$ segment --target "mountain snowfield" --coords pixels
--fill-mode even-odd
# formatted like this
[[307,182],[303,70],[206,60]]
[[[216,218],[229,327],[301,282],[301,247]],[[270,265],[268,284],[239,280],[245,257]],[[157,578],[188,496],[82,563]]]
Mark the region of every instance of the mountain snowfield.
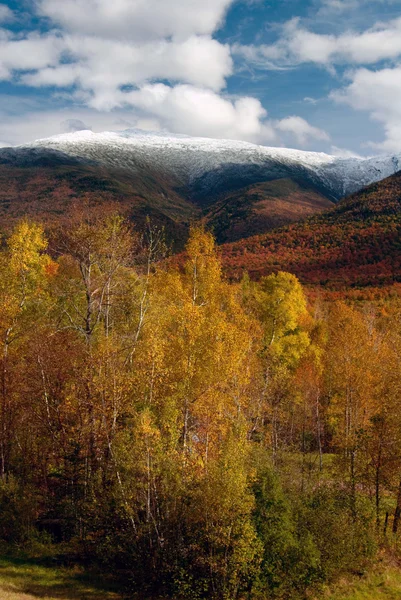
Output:
[[15,148],[16,152],[31,149],[54,150],[76,158],[87,160],[110,167],[138,173],[145,167],[159,170],[184,185],[206,188],[224,186],[234,176],[239,177],[244,184],[253,180],[262,180],[286,177],[300,177],[325,190],[327,194],[335,200],[357,191],[365,186],[383,179],[401,170],[401,156],[380,156],[369,158],[343,158],[320,153],[262,146],[240,141],[200,138],[162,133],[149,133],[139,130],[97,133],[86,130],[43,139]]

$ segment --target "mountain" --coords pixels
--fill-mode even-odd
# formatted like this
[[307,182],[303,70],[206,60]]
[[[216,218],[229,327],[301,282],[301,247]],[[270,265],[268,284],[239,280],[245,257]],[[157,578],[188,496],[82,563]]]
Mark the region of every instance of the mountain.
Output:
[[333,206],[333,202],[328,199],[312,187],[289,178],[268,181],[248,186],[228,193],[214,202],[207,212],[208,225],[213,231],[217,240],[221,243],[240,240],[247,237],[276,228],[309,216]]
[[23,147],[0,149],[0,224],[27,213],[46,219],[53,219],[68,212],[70,205],[84,196],[105,204],[115,204],[132,219],[141,223],[148,213],[153,220],[164,225],[171,236],[182,241],[190,221],[203,217],[214,230],[219,242],[235,241],[287,224],[329,208],[342,197],[396,172],[401,166],[401,157],[379,157],[367,159],[344,159],[325,154],[261,146],[239,141],[219,140],[128,130],[120,133],[82,131],[39,140]]
[[192,201],[203,206],[212,202],[219,194],[245,187],[251,184],[287,178],[303,181],[319,189],[334,201],[356,191],[373,182],[385,178],[401,169],[401,156],[377,157],[367,159],[334,157],[323,153],[308,152],[283,148],[272,148],[239,141],[220,140],[156,133],[147,133],[136,130],[128,130],[120,133],[83,131],[56,136],[34,142],[26,147],[36,149],[51,149],[62,152],[69,156],[92,161],[117,169],[122,169],[136,173],[144,169],[156,170],[173,179],[177,187],[185,189]]
[[224,265],[230,276],[238,278],[246,269],[254,279],[279,270],[290,271],[298,276],[303,283],[324,285],[335,290],[351,286],[379,286],[401,281],[401,171],[392,176],[340,201],[334,208],[300,222],[266,234],[252,237],[237,243],[227,244],[222,247]]
[[143,170],[137,174],[128,171],[109,168],[97,162],[76,158],[54,150],[30,147],[32,148],[0,149],[0,225],[6,227],[26,215],[33,218],[38,218],[47,223],[57,221],[67,216],[74,205],[85,200],[94,205],[100,205],[105,208],[114,208],[141,226],[148,215],[155,222],[166,227],[170,237],[182,245],[187,235],[187,222],[200,216],[202,211],[173,190],[171,182],[163,178],[160,173]]

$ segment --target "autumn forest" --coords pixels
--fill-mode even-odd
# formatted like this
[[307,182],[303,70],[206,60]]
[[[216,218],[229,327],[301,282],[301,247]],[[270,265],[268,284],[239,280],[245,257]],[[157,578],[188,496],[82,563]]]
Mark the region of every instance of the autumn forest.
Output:
[[295,275],[280,271],[253,282],[245,272],[240,281],[225,278],[213,236],[202,227],[193,227],[179,266],[169,259],[163,231],[149,223],[139,232],[118,215],[81,212],[72,216],[68,226],[46,232],[40,224],[23,220],[16,225],[2,245],[0,288],[0,539],[8,545],[52,544],[63,547],[121,581],[130,598],[301,599],[348,574],[363,572],[384,548],[395,548],[401,524],[401,418],[399,400],[401,384],[401,305],[398,298],[372,303],[329,301],[304,289]]

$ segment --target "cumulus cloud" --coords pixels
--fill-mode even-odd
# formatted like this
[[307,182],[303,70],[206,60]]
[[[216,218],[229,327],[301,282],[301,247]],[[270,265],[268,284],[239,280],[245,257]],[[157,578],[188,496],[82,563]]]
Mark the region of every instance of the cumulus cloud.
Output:
[[232,63],[229,47],[220,43],[208,36],[193,36],[183,41],[178,42],[163,40],[141,44],[75,35],[68,35],[63,38],[64,51],[68,53],[70,59],[68,63],[59,63],[50,67],[45,67],[23,76],[22,81],[29,86],[49,86],[66,87],[78,84],[80,89],[88,92],[97,108],[106,110],[114,107],[113,103],[118,104],[119,90],[122,86],[139,85],[150,80],[165,79],[173,81],[181,81],[218,90],[225,86],[225,79],[232,73]]
[[0,30],[0,79],[7,80],[12,78],[14,71],[20,71],[35,70],[57,65],[58,64],[64,50],[64,44],[62,39],[52,33],[41,35],[36,33],[32,33],[21,39],[6,30]]
[[[99,123],[112,123],[117,116],[123,122],[130,121],[137,127],[166,130],[193,135],[247,140],[258,143],[281,143],[284,137],[290,144],[306,145],[311,140],[328,141],[327,134],[296,115],[276,122],[270,118],[259,100],[248,96],[229,98],[225,92],[227,78],[234,72],[230,47],[213,37],[234,0],[113,0],[35,0],[38,16],[47,21],[47,33],[13,33],[4,28],[0,30],[0,77],[35,88],[57,88],[64,101],[87,107],[92,119],[84,118],[81,108],[61,117],[59,113],[29,112],[21,119],[26,129],[13,132],[8,123],[0,128],[0,139],[19,142],[64,131],[76,131],[83,128],[96,128]],[[279,60],[282,51],[278,48],[270,51],[273,60]],[[93,119],[96,112],[100,115],[110,112],[110,118]]]
[[379,149],[390,152],[401,152],[401,65],[393,68],[387,68],[376,70],[372,70],[365,68],[358,69],[348,74],[350,81],[349,85],[339,91],[332,93],[331,96],[335,101],[348,104],[355,109],[369,112],[372,117],[383,124],[385,132],[385,140],[381,143],[370,145]]
[[339,64],[373,64],[385,59],[395,59],[401,55],[401,17],[384,23],[379,22],[372,27],[362,32],[350,31],[340,35],[335,35],[316,33],[304,27],[299,18],[295,18],[283,25],[281,37],[275,44],[267,45],[234,46],[234,52],[249,61],[262,68],[282,68],[307,63],[313,63],[322,65]]
[[[307,27],[300,18],[293,18],[281,27],[279,38],[276,43],[268,45],[235,45],[232,51],[248,63],[261,69],[291,69],[304,64],[313,64],[331,69],[339,64],[343,68],[337,72],[346,82],[340,90],[330,93],[328,98],[338,103],[346,104],[356,110],[368,112],[371,118],[383,124],[385,137],[382,143],[367,143],[377,150],[388,152],[401,152],[401,18],[384,21],[377,21],[373,26],[361,31],[348,30],[338,35],[316,32]],[[318,5],[318,15],[340,14],[357,9],[361,11],[366,4],[373,4],[373,0],[322,0]],[[301,144],[307,142],[300,123],[289,117],[276,127],[282,132],[294,126],[293,133]],[[376,0],[376,4],[382,2],[399,4],[401,0]],[[344,153],[344,151],[333,146],[333,152]],[[322,136],[321,140],[328,140]]]
[[161,84],[152,84],[124,95],[124,99],[133,107],[148,115],[156,116],[164,129],[197,136],[216,137],[247,140],[254,142],[270,142],[276,139],[276,133],[273,127],[266,118],[267,114],[260,101],[254,98],[244,97],[232,101],[217,94],[211,90],[201,89],[187,85],[179,85],[172,87]]
[[56,0],[40,0],[38,4],[41,14],[52,19],[51,25],[63,27],[45,34],[35,33],[19,37],[4,29],[0,31],[0,78],[19,81],[31,87],[57,87],[72,90],[75,98],[99,110],[111,110],[124,104],[124,92],[151,81],[169,81],[173,83],[184,83],[217,91],[225,87],[227,78],[232,74],[233,64],[229,46],[214,39],[211,34],[219,24],[232,0],[206,0],[202,3],[192,0],[175,0],[167,3],[163,0],[115,0],[112,5],[108,0]]
[[[224,98],[210,90],[200,90],[194,86],[182,85],[172,87],[162,84],[152,84],[131,92],[127,106],[108,112],[102,112],[89,107],[72,107],[68,109],[42,110],[40,97],[36,102],[22,103],[17,99],[0,98],[0,106],[8,105],[6,110],[0,111],[0,139],[3,145],[16,145],[60,133],[89,129],[95,132],[106,131],[116,131],[134,128],[157,131],[161,130],[203,137],[210,137],[245,140],[250,142],[264,144],[282,144],[282,135],[290,145],[303,145],[293,131],[284,132],[277,127],[278,122],[270,119],[259,100],[250,97],[234,98]],[[304,121],[306,129],[310,132],[318,131]],[[310,142],[313,136],[301,140]]]
[[298,116],[291,116],[281,120],[276,123],[276,127],[279,131],[292,134],[300,145],[306,145],[311,140],[329,141],[330,138],[328,134],[323,130],[313,126],[304,119]]
[[38,5],[40,13],[71,32],[117,39],[135,39],[141,41],[172,37],[179,37],[184,39],[194,34],[206,35],[213,33],[223,20],[227,9],[235,0],[168,0],[102,0],[39,0]]

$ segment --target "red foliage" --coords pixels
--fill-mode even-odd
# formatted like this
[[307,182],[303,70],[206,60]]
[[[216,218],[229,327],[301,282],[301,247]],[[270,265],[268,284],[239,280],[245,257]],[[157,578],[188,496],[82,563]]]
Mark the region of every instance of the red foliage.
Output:
[[284,270],[295,273],[304,284],[321,285],[333,290],[354,287],[372,286],[381,287],[401,280],[401,174],[397,174],[340,202],[335,208],[298,223],[276,231],[223,246],[223,259],[225,268],[230,277],[239,278],[246,269],[254,279],[279,270]]

